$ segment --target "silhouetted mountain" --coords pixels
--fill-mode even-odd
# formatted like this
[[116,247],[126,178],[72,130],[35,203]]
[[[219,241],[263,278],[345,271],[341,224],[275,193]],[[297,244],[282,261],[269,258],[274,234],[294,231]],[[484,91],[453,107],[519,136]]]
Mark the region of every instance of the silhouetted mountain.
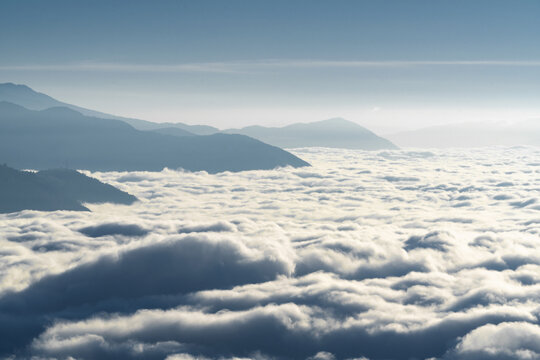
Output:
[[510,123],[464,123],[452,124],[428,127],[416,130],[402,132],[388,135],[390,139],[399,145],[405,147],[434,148],[467,147],[496,146],[535,145],[540,145],[540,119]]
[[195,134],[183,129],[175,127],[172,127],[168,128],[161,128],[150,130],[148,130],[156,133],[168,135],[181,136],[196,136],[196,134]]
[[17,168],[42,169],[61,167],[106,171],[137,170],[159,171],[166,167],[174,169],[181,168],[192,171],[204,170],[213,173],[224,171],[236,171],[260,169],[272,169],[279,166],[308,166],[309,164],[295,156],[281,149],[242,135],[217,134],[206,136],[188,136],[180,137],[137,130],[122,121],[89,117],[67,108],[52,108],[41,111],[32,111],[11,103],[0,102],[0,161]]
[[0,165],[0,213],[14,212],[28,209],[45,211],[64,210],[71,210],[82,211],[89,210],[80,203],[101,203],[108,202],[124,204],[130,204],[137,200],[135,197],[110,185],[102,183],[96,179],[84,175],[74,170],[61,169],[41,171],[37,173],[17,170],[4,165]]
[[338,118],[309,123],[300,123],[278,128],[271,128],[259,126],[252,126],[239,129],[230,129],[223,131],[226,133],[233,133],[247,135],[276,146],[287,148],[310,147],[325,147],[340,148],[372,150],[385,149],[396,149],[397,147],[389,141],[376,135],[367,129],[353,122]]
[[172,123],[168,122],[164,123],[158,123],[142,120],[116,117],[116,119],[121,120],[131,125],[135,128],[141,130],[160,130],[173,128],[186,131],[194,135],[209,135],[214,134],[219,132],[219,129],[211,126],[205,125],[189,125],[182,123]]
[[66,107],[76,111],[84,115],[97,118],[121,120],[131,125],[135,128],[141,130],[150,130],[175,127],[197,135],[209,135],[219,132],[219,129],[210,126],[202,125],[190,125],[182,123],[156,123],[144,120],[121,117],[92,110],[73,105],[59,101],[45,94],[37,92],[25,85],[19,85],[11,83],[2,83],[0,86],[0,101],[10,102],[24,107],[31,110],[43,110],[54,107]]

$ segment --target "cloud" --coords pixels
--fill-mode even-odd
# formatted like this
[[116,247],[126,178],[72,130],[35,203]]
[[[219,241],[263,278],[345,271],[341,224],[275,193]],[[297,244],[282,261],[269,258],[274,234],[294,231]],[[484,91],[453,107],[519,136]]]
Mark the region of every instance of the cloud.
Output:
[[462,338],[451,355],[457,358],[468,359],[478,358],[489,359],[535,359],[540,358],[540,328],[538,325],[524,322],[505,322],[497,325],[489,324],[475,329]]
[[[422,60],[415,61],[391,60],[369,61],[343,60],[316,60],[294,59],[266,59],[255,61],[203,62],[197,63],[157,64],[113,63],[87,62],[59,64],[48,64],[4,65],[0,66],[0,71],[22,71],[103,72],[152,73],[237,73],[281,69],[312,69],[331,68],[335,69],[344,68],[382,68],[430,67],[434,66],[443,67],[453,66],[468,67],[540,67],[540,61],[533,61],[481,60],[444,60],[440,61]],[[374,111],[380,109],[375,106]]]
[[[441,355],[445,352],[447,344],[460,335],[489,322],[497,323],[507,320],[525,320],[510,309],[481,311],[463,316],[450,316],[429,326],[401,330],[391,327],[366,327],[362,320],[353,317],[337,322],[330,314],[319,308],[286,303],[278,305],[271,304],[240,311],[224,311],[209,313],[184,307],[168,310],[141,310],[130,316],[116,316],[104,318],[95,318],[79,322],[64,322],[55,324],[39,336],[32,344],[34,350],[48,356],[63,356],[67,348],[72,356],[81,356],[85,353],[106,352],[108,348],[115,348],[130,341],[146,344],[153,343],[158,339],[162,342],[174,341],[186,345],[188,351],[192,352],[197,349],[207,356],[234,354],[243,357],[257,351],[279,357],[308,358],[321,347],[338,357],[355,357],[364,354],[376,358],[393,358],[397,355],[406,358],[431,354]],[[77,342],[84,337],[100,340]]]
[[96,172],[91,175],[134,194],[141,200],[133,205],[91,204],[89,213],[28,211],[0,216],[0,356],[49,358],[234,359],[294,359],[525,358],[538,358],[537,340],[540,298],[540,255],[537,251],[540,222],[536,203],[539,172],[530,166],[540,155],[538,149],[525,147],[419,152],[402,150],[378,152],[315,148],[294,150],[315,166],[307,172],[289,168],[217,174],[180,172],[166,169],[161,172]]
[[[202,289],[227,287],[238,284],[271,280],[278,275],[290,273],[289,265],[286,260],[275,257],[266,259],[263,254],[249,249],[234,240],[219,240],[200,237],[183,237],[147,245],[130,250],[101,256],[95,261],[83,264],[57,275],[50,275],[42,278],[22,291],[5,294],[0,300],[0,315],[10,322],[16,323],[20,319],[24,320],[22,324],[14,325],[18,330],[14,332],[12,328],[0,328],[1,337],[0,348],[9,347],[15,334],[19,343],[35,333],[45,321],[44,317],[57,316],[66,316],[73,317],[86,316],[98,311],[129,311],[132,299],[148,296],[159,296],[183,294]],[[36,320],[29,324],[23,323],[30,319]]]

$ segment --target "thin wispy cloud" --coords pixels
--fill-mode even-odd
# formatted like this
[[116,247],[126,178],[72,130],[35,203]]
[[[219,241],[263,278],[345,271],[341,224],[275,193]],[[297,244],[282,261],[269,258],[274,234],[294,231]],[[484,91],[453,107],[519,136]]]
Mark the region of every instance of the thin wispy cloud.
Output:
[[270,59],[271,60],[249,61],[212,62],[168,64],[140,64],[126,63],[88,62],[64,64],[39,64],[17,65],[0,65],[0,71],[71,71],[94,72],[122,72],[145,73],[239,73],[267,70],[272,69],[288,69],[351,68],[372,68],[383,67],[392,68],[444,66],[487,66],[492,67],[496,66],[511,67],[540,67],[540,61],[484,60],[412,60],[353,61],[347,60],[292,60]]
[[63,64],[43,65],[39,64],[25,65],[16,65],[0,66],[0,70],[7,71],[54,71],[99,72],[116,72],[153,73],[178,73],[187,72],[226,73],[237,72],[232,64],[222,63],[196,63],[174,64],[167,65],[159,64],[138,64],[116,63],[73,63],[71,64]]

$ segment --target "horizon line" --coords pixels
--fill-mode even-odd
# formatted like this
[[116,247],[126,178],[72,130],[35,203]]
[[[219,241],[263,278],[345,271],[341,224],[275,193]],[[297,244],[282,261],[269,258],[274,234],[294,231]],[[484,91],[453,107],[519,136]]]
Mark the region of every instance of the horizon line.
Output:
[[196,62],[169,64],[98,62],[91,61],[63,64],[39,64],[17,65],[0,65],[0,71],[72,71],[95,72],[128,72],[161,73],[242,73],[258,70],[281,68],[286,69],[347,68],[399,68],[433,66],[480,66],[529,67],[540,67],[540,60],[386,60],[374,61],[352,60],[308,60],[264,59],[266,60],[247,61],[247,60],[216,62]]

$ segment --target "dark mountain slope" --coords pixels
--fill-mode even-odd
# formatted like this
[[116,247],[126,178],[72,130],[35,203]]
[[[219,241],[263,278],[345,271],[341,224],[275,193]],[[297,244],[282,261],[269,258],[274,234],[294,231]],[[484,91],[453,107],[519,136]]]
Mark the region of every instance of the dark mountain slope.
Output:
[[14,212],[28,209],[45,211],[68,210],[82,211],[89,210],[80,203],[99,203],[110,202],[124,204],[130,204],[137,200],[134,196],[119,190],[110,185],[102,183],[96,179],[88,177],[74,170],[62,169],[42,171],[36,173],[16,170],[0,164],[0,213]]
[[184,130],[197,135],[207,135],[219,132],[219,129],[210,126],[202,125],[190,125],[182,123],[156,123],[144,120],[121,117],[92,110],[66,103],[57,100],[45,94],[36,91],[25,85],[21,85],[10,83],[2,83],[0,86],[0,101],[10,102],[32,110],[43,110],[54,107],[66,107],[76,111],[84,115],[97,118],[121,120],[131,125],[135,128],[141,130],[150,130],[173,127]]
[[242,135],[217,134],[206,136],[190,136],[180,137],[136,130],[122,121],[88,117],[67,108],[53,108],[41,111],[32,111],[11,103],[0,102],[0,161],[17,168],[36,169],[44,169],[62,167],[106,171],[129,171],[138,170],[159,171],[166,167],[174,169],[181,168],[192,171],[207,171],[211,173],[263,169],[271,169],[281,166],[308,166],[306,162],[283,150]]

